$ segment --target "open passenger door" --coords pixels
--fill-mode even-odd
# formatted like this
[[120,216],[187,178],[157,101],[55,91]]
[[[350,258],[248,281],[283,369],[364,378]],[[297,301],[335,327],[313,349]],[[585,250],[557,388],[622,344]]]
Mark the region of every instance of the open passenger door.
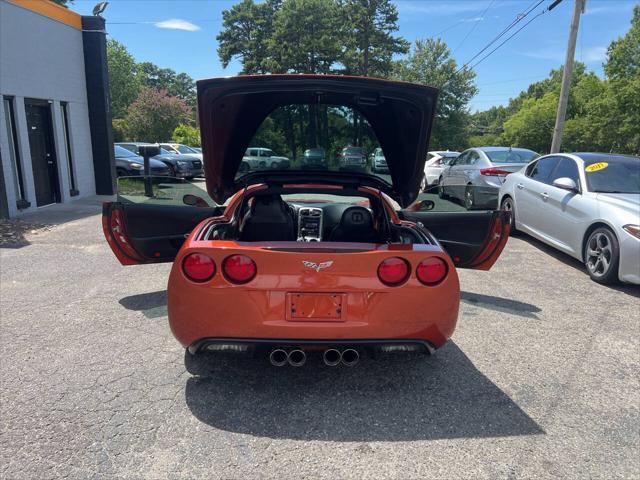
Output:
[[[465,268],[481,270],[489,270],[497,260],[505,246],[509,237],[510,229],[510,212],[496,210],[468,211],[460,207],[451,208],[455,203],[448,199],[443,199],[428,195],[436,205],[434,209],[425,211],[410,207],[399,212],[399,218],[418,223],[429,231],[440,243],[450,256],[457,268]],[[443,207],[444,211],[436,211],[438,207]]]
[[[163,190],[162,194],[149,197],[140,194],[137,187],[144,182],[144,177],[119,178],[118,202],[104,202],[102,216],[103,232],[110,247],[121,264],[129,265],[172,262],[185,240],[195,227],[204,219],[220,215],[225,211],[223,206],[193,206],[182,203],[186,183],[182,180],[164,178],[154,182],[154,193],[158,187]],[[174,180],[182,187],[177,189],[171,186]],[[207,196],[208,205],[214,204]],[[167,190],[173,194],[167,196]]]

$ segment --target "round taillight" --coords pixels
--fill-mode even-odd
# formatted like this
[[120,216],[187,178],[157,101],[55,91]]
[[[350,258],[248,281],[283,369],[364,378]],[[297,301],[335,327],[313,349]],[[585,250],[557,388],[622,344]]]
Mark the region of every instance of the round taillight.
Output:
[[183,260],[182,265],[184,274],[191,280],[197,282],[205,282],[212,278],[216,272],[216,266],[214,261],[206,255],[201,253],[193,253],[186,256]]
[[442,259],[438,257],[430,257],[420,262],[416,270],[416,275],[420,282],[430,286],[438,284],[446,277],[448,268],[446,262]]
[[382,283],[391,286],[395,286],[401,284],[408,278],[410,269],[409,268],[409,264],[404,259],[397,257],[390,257],[381,262],[378,268],[378,276]]
[[226,278],[231,282],[240,284],[249,282],[256,276],[256,266],[254,261],[248,256],[236,254],[237,255],[232,255],[226,258],[223,263],[223,272]]

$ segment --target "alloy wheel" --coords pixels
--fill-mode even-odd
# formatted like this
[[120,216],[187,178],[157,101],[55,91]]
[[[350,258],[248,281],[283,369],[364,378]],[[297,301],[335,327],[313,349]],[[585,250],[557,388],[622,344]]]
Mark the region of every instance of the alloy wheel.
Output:
[[588,241],[586,251],[586,261],[585,263],[590,273],[596,277],[602,277],[606,275],[611,267],[613,255],[612,242],[608,235],[602,231],[598,231],[593,233]]

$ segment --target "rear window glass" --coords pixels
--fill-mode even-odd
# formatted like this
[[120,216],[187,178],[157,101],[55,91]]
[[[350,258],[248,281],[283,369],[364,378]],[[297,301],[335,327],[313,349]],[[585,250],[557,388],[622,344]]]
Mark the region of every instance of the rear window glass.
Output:
[[483,151],[489,158],[492,163],[528,163],[538,156],[536,152],[528,150],[502,150],[498,151]]
[[281,106],[270,113],[263,121],[250,143],[251,147],[269,149],[276,151],[277,158],[265,159],[245,157],[238,170],[238,177],[257,170],[298,170],[353,171],[376,175],[391,184],[390,174],[375,170],[374,159],[376,155],[383,157],[381,147],[367,119],[356,110],[350,107],[320,103],[318,104],[294,104]]

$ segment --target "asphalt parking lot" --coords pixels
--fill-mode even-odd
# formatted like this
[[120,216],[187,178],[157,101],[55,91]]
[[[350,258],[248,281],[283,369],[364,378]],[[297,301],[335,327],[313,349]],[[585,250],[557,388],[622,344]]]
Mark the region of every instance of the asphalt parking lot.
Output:
[[604,287],[590,281],[579,263],[525,237],[512,238],[491,272],[461,271],[462,300],[460,319],[453,340],[433,357],[364,360],[355,368],[327,368],[314,361],[299,369],[270,367],[265,360],[218,356],[206,375],[194,377],[185,370],[183,350],[168,330],[164,297],[170,265],[120,267],[102,238],[99,214],[91,214],[28,237],[22,247],[0,250],[1,357],[0,475],[4,478],[100,477],[149,478],[241,477],[404,478],[549,478],[553,477],[632,478],[640,477],[640,300],[638,287]]

